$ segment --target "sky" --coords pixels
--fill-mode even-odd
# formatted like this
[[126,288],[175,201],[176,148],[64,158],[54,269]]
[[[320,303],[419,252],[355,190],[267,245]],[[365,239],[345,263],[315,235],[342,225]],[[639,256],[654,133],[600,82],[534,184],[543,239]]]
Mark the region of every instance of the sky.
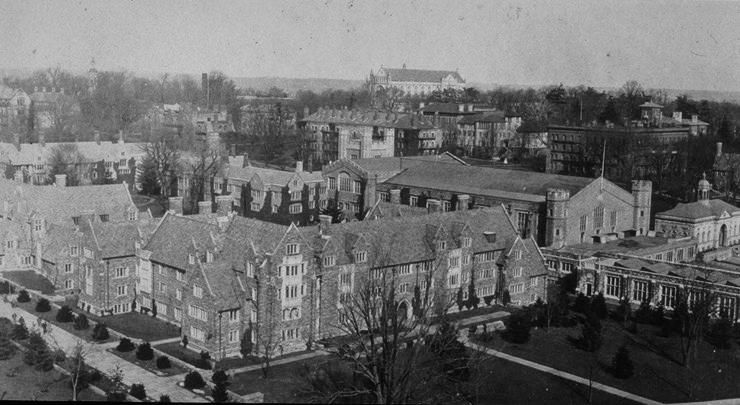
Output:
[[406,0],[384,1],[335,0],[269,1],[64,1],[0,1],[0,69],[56,67],[79,71],[87,70],[93,57],[98,70],[123,69],[131,71],[191,73],[219,70],[232,77],[275,77],[364,79],[372,70],[385,66],[459,71],[466,81],[476,83],[541,85],[559,83],[612,88],[634,78],[647,88],[740,91],[740,2],[701,1],[572,1],[540,0],[500,1]]

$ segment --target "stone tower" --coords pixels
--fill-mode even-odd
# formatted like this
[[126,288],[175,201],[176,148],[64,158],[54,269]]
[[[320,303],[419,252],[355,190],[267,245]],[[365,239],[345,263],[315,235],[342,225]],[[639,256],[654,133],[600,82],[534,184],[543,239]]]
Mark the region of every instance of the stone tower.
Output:
[[633,227],[636,231],[638,235],[646,235],[650,228],[650,214],[651,204],[652,182],[648,180],[632,180],[632,193],[634,201],[633,206],[634,219],[633,223]]
[[570,198],[570,194],[568,190],[562,189],[553,189],[547,189],[546,201],[547,205],[546,228],[546,246],[559,247],[564,246],[566,240],[567,226],[568,205]]

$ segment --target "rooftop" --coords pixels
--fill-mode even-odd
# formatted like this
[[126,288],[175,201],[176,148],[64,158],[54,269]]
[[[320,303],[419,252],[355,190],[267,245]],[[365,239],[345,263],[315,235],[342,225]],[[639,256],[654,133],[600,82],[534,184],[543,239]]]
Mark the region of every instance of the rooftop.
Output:
[[740,208],[719,199],[710,199],[687,203],[679,203],[672,209],[656,214],[656,219],[665,219],[674,218],[690,220],[695,220],[714,217],[717,218],[725,214],[732,215],[740,215]]
[[390,81],[413,82],[442,82],[442,80],[449,76],[461,83],[465,82],[463,78],[455,71],[435,70],[413,69],[409,69],[405,68],[381,68],[388,76]]
[[108,161],[118,161],[122,159],[127,159],[144,155],[144,143],[133,143],[102,141],[100,142],[91,141],[89,142],[55,143],[46,143],[43,145],[39,143],[25,143],[19,144],[19,149],[11,143],[0,143],[0,159],[9,161],[15,165],[27,165],[46,164],[49,160],[57,146],[62,145],[75,145],[88,162],[94,162],[103,160]]
[[339,124],[374,126],[389,128],[412,129],[431,129],[435,127],[429,119],[414,114],[391,112],[379,110],[367,109],[320,109],[302,120],[305,122],[325,122]]
[[341,159],[331,164],[324,167],[322,171],[326,173],[331,171],[336,167],[348,165],[352,165],[358,168],[368,176],[377,176],[379,182],[384,181],[405,169],[411,167],[424,163],[458,164],[468,166],[467,162],[448,152],[442,153],[444,154],[401,157],[391,157],[369,158],[349,160],[350,159]]
[[585,243],[563,247],[557,250],[558,253],[567,253],[577,255],[583,257],[589,257],[594,256],[599,253],[606,254],[628,254],[637,256],[648,255],[655,252],[659,252],[669,247],[679,247],[695,245],[695,242],[690,238],[685,238],[677,239],[658,236],[653,237],[649,236],[634,236],[610,241],[603,243]]

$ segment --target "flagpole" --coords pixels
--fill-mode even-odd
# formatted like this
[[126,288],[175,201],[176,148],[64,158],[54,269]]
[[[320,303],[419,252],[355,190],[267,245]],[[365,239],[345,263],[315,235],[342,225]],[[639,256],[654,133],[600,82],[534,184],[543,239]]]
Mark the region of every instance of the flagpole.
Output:
[[604,178],[605,164],[605,152],[606,140],[605,138],[603,143],[602,160],[601,174],[600,179],[601,187],[602,191],[604,187],[604,181],[603,183]]

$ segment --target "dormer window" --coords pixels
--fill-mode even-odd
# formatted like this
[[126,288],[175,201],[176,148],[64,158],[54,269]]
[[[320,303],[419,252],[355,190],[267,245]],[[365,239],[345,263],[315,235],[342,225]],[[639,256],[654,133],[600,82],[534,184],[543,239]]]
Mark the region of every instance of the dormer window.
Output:
[[195,264],[195,256],[193,254],[189,254],[188,257],[188,263],[192,265]]
[[364,251],[360,251],[355,253],[355,263],[362,263],[366,262],[367,258],[366,252]]
[[213,253],[209,251],[207,252],[206,253],[206,263],[209,263],[213,261]]
[[78,254],[78,247],[76,246],[71,246],[70,249],[70,256],[76,257]]
[[472,238],[468,237],[463,237],[462,240],[462,247],[465,248],[470,248],[472,244]]
[[98,217],[100,217],[101,222],[108,222],[109,220],[109,215],[107,214],[102,214]]
[[295,255],[299,253],[300,249],[299,244],[295,243],[291,243],[286,245],[286,254],[289,255]]
[[131,221],[135,221],[136,219],[136,212],[134,211],[130,212],[129,213],[129,220]]
[[198,298],[202,298],[202,288],[196,285],[194,285],[193,288],[193,295]]
[[335,256],[331,255],[333,256],[325,256],[323,259],[323,266],[326,267],[331,267],[335,265]]
[[437,244],[437,250],[441,251],[446,249],[446,241],[438,241]]

